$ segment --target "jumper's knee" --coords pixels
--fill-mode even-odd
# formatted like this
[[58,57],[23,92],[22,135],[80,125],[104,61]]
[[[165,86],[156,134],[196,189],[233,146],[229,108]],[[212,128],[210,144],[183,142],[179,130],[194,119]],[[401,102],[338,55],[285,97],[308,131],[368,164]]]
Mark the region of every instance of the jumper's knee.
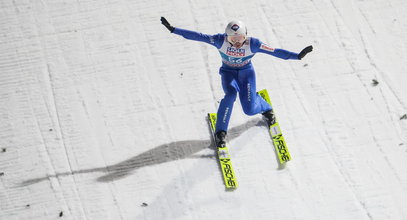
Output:
[[235,102],[235,101],[237,97],[237,93],[228,93],[227,95],[226,93],[223,99],[224,101],[229,102]]
[[243,110],[245,114],[250,116],[255,115],[259,113],[255,107],[254,105],[242,105]]

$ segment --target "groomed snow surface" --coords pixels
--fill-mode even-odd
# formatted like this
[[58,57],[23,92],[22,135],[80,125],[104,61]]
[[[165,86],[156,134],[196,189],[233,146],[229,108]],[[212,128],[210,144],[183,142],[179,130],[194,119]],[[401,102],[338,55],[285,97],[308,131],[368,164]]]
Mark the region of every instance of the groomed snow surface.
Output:
[[[407,0],[291,0],[223,1],[91,0],[0,0],[0,219],[144,219],[149,220],[180,219],[355,220],[407,219],[407,68],[404,61],[407,51]],[[215,112],[223,95],[218,70],[221,63],[217,49],[204,43],[189,41],[168,32],[159,21],[163,15],[175,26],[211,34],[222,33],[228,21],[238,18],[247,24],[249,33],[274,47],[297,52],[311,44],[315,50],[300,61],[288,61],[258,53],[253,60],[257,75],[258,90],[267,88],[293,159],[283,169],[279,166],[264,122],[260,115],[252,117],[244,115],[238,100],[233,111],[229,134],[230,151],[239,185],[236,191],[226,191],[212,145],[206,113]]]

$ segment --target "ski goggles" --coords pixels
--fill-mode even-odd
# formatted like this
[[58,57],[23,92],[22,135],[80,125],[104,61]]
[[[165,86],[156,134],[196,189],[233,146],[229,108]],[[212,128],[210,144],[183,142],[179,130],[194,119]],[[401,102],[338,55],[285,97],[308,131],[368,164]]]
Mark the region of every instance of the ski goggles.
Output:
[[242,43],[246,40],[246,36],[244,35],[235,35],[231,36],[227,36],[227,39],[229,42],[234,44],[235,43]]

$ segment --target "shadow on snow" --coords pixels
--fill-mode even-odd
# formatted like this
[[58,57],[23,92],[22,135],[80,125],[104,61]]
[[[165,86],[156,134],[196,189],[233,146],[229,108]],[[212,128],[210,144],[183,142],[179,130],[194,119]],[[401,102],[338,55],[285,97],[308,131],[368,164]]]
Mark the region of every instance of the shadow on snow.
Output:
[[[69,172],[58,173],[54,175],[50,175],[40,178],[30,179],[22,182],[20,186],[25,186],[37,183],[55,177],[70,176],[68,175],[83,174],[97,172],[101,172],[108,173],[96,179],[99,182],[108,182],[118,180],[126,177],[136,170],[148,166],[155,165],[181,159],[190,158],[214,158],[216,154],[195,156],[194,154],[206,148],[215,149],[212,138],[209,140],[193,140],[179,141],[161,145],[138,155],[116,164],[98,168],[77,170]],[[265,126],[265,124],[262,120],[258,119],[253,119],[239,126],[229,129],[228,134],[228,139],[229,141],[239,136],[248,129],[255,126]]]

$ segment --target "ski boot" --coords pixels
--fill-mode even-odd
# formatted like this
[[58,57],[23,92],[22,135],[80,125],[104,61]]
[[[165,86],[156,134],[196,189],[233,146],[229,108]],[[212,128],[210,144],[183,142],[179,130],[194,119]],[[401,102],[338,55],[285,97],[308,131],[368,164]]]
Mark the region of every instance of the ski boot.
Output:
[[218,132],[216,132],[215,137],[216,145],[218,148],[222,148],[226,147],[226,134],[228,134],[224,131],[222,130]]
[[270,126],[276,123],[276,119],[272,109],[267,111],[266,111],[261,114],[266,118],[266,119],[269,126]]

